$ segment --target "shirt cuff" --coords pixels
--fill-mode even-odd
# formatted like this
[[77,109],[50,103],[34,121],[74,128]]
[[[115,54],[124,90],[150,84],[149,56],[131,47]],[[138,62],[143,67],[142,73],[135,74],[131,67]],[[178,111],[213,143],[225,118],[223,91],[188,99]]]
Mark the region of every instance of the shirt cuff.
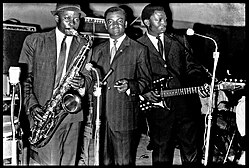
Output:
[[130,89],[128,89],[127,91],[126,89],[126,93],[129,97],[130,93]]

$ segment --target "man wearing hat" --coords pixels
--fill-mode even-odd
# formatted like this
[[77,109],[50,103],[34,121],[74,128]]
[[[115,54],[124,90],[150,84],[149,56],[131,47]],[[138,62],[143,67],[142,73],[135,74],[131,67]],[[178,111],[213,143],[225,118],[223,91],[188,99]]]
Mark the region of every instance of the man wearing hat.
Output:
[[[80,23],[80,18],[85,17],[85,13],[81,10],[80,6],[75,4],[57,4],[55,11],[51,12],[54,17],[56,24],[56,28],[48,32],[36,33],[27,36],[24,42],[19,61],[20,64],[24,64],[27,68],[27,75],[23,81],[24,93],[24,107],[30,122],[31,127],[35,120],[40,121],[44,112],[42,109],[48,100],[50,100],[59,82],[65,75],[73,61],[81,49],[87,42],[87,40],[81,37],[72,36],[72,29],[77,30]],[[42,165],[77,165],[77,150],[79,143],[79,133],[83,119],[83,109],[76,113],[69,113],[61,122],[49,142],[45,146],[38,148],[31,145],[30,155],[32,159]],[[84,64],[81,69],[79,74],[76,75],[70,84],[73,89],[79,91],[84,98],[84,88],[87,89],[87,87],[91,81],[91,78],[88,71],[85,70],[85,65],[88,61],[89,58],[87,54]],[[60,78],[58,77],[61,70],[62,74]],[[60,57],[64,54],[64,58]],[[62,67],[60,71],[58,67]],[[61,62],[62,59],[65,63]]]

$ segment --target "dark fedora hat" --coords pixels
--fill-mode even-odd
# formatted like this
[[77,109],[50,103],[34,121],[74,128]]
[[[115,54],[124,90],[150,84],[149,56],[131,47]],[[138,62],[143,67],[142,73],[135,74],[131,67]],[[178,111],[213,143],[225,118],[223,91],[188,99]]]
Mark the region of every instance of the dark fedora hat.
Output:
[[76,4],[69,4],[57,3],[56,7],[57,8],[53,11],[50,12],[54,15],[58,13],[56,12],[63,11],[73,11],[77,12],[81,14],[80,17],[84,17],[87,15],[81,10],[80,5]]

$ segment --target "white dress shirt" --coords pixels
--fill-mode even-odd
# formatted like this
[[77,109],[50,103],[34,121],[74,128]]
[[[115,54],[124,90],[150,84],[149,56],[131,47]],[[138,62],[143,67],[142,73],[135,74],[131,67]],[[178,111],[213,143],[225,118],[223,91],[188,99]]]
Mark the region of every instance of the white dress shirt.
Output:
[[[117,51],[120,46],[122,42],[126,36],[126,34],[124,34],[124,35],[117,39],[116,38],[117,42],[116,45]],[[114,40],[116,39],[110,38],[109,37],[110,45],[110,53],[111,51],[111,50],[114,45]]]
[[[64,34],[56,27],[56,36],[57,52],[57,65],[58,63],[59,55],[61,48],[61,43],[65,35],[66,34]],[[62,80],[66,73],[66,68],[68,57],[69,51],[73,37],[74,36],[67,36],[66,41],[66,55],[65,62],[62,74],[61,80]]]

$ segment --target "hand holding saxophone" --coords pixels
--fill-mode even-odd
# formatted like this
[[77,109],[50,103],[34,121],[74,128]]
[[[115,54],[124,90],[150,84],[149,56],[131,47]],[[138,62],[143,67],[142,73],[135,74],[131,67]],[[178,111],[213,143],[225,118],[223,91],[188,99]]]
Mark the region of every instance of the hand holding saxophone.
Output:
[[39,121],[40,122],[44,120],[42,116],[43,116],[44,112],[42,109],[43,108],[39,105],[35,105],[34,107],[31,107],[30,111],[31,117],[35,120]]
[[85,83],[85,79],[83,75],[81,73],[77,73],[79,74],[76,74],[72,80],[70,82],[71,87],[76,90],[77,90],[83,87]]

